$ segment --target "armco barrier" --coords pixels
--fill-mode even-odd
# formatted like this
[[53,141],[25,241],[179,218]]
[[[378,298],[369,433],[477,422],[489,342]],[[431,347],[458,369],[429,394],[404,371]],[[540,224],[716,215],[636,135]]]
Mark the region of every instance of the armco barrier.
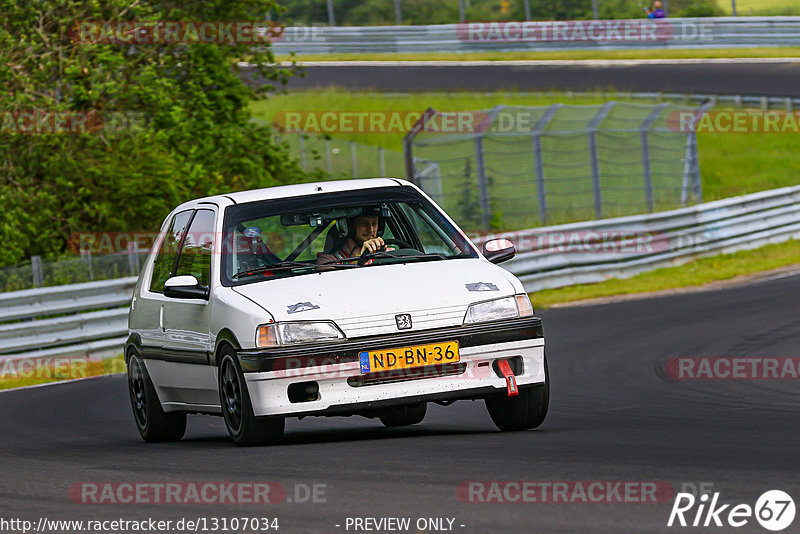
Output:
[[[482,237],[473,241],[478,245],[493,237],[517,238],[518,255],[502,265],[521,278],[528,292],[574,284],[597,282],[612,278],[625,278],[657,267],[680,264],[696,257],[739,250],[800,237],[800,185],[731,198],[666,212],[553,226]],[[127,308],[136,278],[114,280],[30,290],[0,294],[0,326],[0,358],[25,358],[95,356],[120,353],[127,333]],[[602,246],[612,241],[618,243],[622,235],[643,235],[654,236],[656,244],[651,252],[634,251],[631,255],[610,251]],[[563,243],[537,249],[526,247],[538,235],[565,236]],[[569,236],[596,236],[590,247],[569,247]]]
[[[541,21],[502,23],[472,23],[410,26],[342,27],[315,26],[307,27],[287,27],[280,39],[272,43],[273,50],[280,54],[377,53],[403,53],[497,51],[632,48],[687,48],[722,47],[800,46],[800,16],[775,17],[668,18],[656,23],[645,19],[602,21]],[[644,23],[660,25],[655,39],[641,39],[625,37],[627,25],[635,29]],[[533,25],[532,37],[521,38],[523,24]],[[483,31],[470,33],[470,24],[482,25]],[[553,33],[556,27],[563,28],[567,35]],[[543,33],[535,30],[537,24],[547,28]],[[557,39],[548,40],[547,35],[563,35]]]
[[[478,245],[493,237],[525,238],[516,240],[536,243],[536,235],[555,235],[564,237],[563,244],[531,250],[520,249],[516,257],[502,265],[519,277],[529,292],[575,284],[598,282],[613,278],[625,278],[655,268],[680,264],[697,257],[740,250],[800,237],[800,185],[716,201],[670,211],[644,215],[575,223],[483,237],[475,240]],[[614,246],[608,247],[602,237],[604,232],[613,240],[624,234],[636,236],[644,235],[653,238],[657,244],[650,251],[634,250],[629,253],[614,252]],[[568,244],[570,236],[584,236],[591,232],[599,234],[598,241],[590,246]]]
[[32,359],[54,357],[100,357],[120,353],[128,331],[127,323],[128,307],[136,280],[135,276],[119,279],[26,290],[0,294],[0,359]]

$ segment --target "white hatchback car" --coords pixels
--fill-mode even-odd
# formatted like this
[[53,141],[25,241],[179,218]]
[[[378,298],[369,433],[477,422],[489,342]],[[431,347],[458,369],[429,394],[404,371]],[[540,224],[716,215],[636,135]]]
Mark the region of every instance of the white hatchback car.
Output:
[[[494,264],[514,256],[515,249],[507,240],[488,241],[480,252],[448,216],[422,191],[406,180],[369,179],[293,185],[214,196],[183,203],[168,216],[141,273],[133,295],[125,353],[131,402],[136,425],[145,441],[181,440],[190,413],[222,415],[233,440],[240,445],[274,443],[283,436],[285,417],[356,415],[379,418],[387,427],[415,424],[424,418],[428,401],[446,405],[461,399],[484,399],[493,422],[502,430],[534,429],[544,421],[550,397],[542,327],[518,278]],[[361,251],[364,239],[376,245]],[[360,223],[366,234],[354,234]]]

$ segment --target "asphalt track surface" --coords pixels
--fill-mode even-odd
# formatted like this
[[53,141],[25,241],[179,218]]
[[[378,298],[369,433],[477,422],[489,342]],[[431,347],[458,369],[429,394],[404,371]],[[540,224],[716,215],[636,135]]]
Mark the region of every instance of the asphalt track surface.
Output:
[[665,92],[800,97],[800,62],[788,60],[705,61],[584,61],[520,62],[509,64],[488,64],[484,63],[427,65],[414,64],[400,65],[341,64],[324,66],[317,62],[304,67],[305,76],[292,78],[289,83],[289,89],[306,89],[332,86],[356,90],[370,89],[402,92],[443,90],[454,91],[488,91],[510,89],[529,91],[563,90],[590,91],[601,89],[641,92]]
[[[0,393],[0,516],[34,519],[163,519],[247,516],[279,517],[280,533],[345,532],[346,517],[455,517],[455,532],[517,533],[522,532],[766,532],[751,519],[746,528],[683,529],[666,527],[672,504],[617,504],[557,503],[495,504],[461,502],[455,495],[460,482],[478,480],[578,481],[666,481],[678,492],[684,483],[711,483],[723,502],[754,504],[761,492],[778,488],[800,498],[800,412],[797,380],[670,380],[662,373],[666,361],[677,356],[797,357],[800,349],[800,276],[790,276],[721,290],[602,305],[547,310],[543,312],[552,387],[551,411],[541,429],[505,434],[495,430],[481,402],[459,402],[449,407],[431,406],[424,423],[404,429],[385,429],[378,421],[359,418],[313,418],[288,420],[286,444],[261,448],[238,448],[229,441],[220,418],[191,416],[187,437],[176,444],[144,444],[135,431],[123,376]],[[279,482],[292,494],[296,484],[325,484],[325,502],[265,505],[96,505],[72,503],[67,492],[73,484],[88,481],[124,482],[206,481]],[[798,532],[799,519],[785,532]]]

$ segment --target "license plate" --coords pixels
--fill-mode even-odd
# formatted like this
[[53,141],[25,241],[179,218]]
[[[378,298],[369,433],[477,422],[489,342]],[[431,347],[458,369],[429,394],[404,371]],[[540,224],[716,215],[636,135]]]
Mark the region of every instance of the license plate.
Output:
[[388,349],[377,351],[366,351],[359,353],[360,367],[360,373],[368,373],[410,368],[459,362],[460,358],[457,340],[446,342]]

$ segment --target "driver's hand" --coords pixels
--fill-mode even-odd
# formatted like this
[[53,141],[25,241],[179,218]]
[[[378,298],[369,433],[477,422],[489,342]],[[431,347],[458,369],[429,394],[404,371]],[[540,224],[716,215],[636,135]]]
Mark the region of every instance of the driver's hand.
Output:
[[374,253],[379,251],[385,247],[384,241],[381,237],[377,237],[368,240],[363,243],[361,250],[360,255],[364,255],[366,253]]

